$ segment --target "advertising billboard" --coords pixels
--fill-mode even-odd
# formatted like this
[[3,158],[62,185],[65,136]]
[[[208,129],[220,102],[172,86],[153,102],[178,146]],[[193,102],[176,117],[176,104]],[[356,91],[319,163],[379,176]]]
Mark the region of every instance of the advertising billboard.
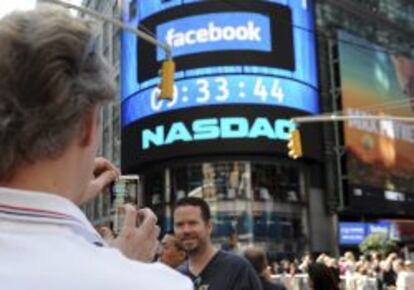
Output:
[[[347,173],[350,192],[350,202],[352,207],[365,209],[375,201],[376,207],[368,210],[398,214],[414,209],[414,177],[412,169],[414,165],[414,129],[413,124],[386,120],[359,120],[355,119],[344,123],[344,134],[347,153]],[[400,55],[392,54],[381,47],[345,32],[341,31],[338,36],[340,63],[342,106],[345,113],[354,116],[385,116],[389,115],[405,117],[414,117],[414,62]]]
[[339,244],[344,246],[349,245],[357,245],[361,243],[366,237],[372,234],[379,234],[387,236],[385,237],[390,237],[391,229],[391,223],[387,221],[380,221],[375,223],[355,222],[339,222]]
[[[170,45],[177,69],[175,77],[174,97],[172,101],[158,100],[159,69],[165,56],[162,50],[127,32],[122,33],[121,79],[122,93],[122,149],[124,170],[136,171],[144,164],[152,161],[212,154],[285,154],[288,135],[294,127],[289,121],[289,117],[319,113],[319,106],[313,14],[311,1],[288,1],[278,0],[237,2],[233,1],[158,0],[142,1],[130,0],[123,4],[123,20],[128,25],[153,32],[157,39]],[[312,143],[304,154],[308,156],[318,156],[320,148]],[[306,133],[314,137],[319,135],[319,131],[312,128]]]

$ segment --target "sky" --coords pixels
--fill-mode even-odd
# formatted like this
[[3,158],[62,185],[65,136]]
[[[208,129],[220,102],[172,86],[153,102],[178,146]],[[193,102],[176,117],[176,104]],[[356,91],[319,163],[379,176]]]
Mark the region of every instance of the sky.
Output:
[[[33,9],[35,6],[37,1],[35,0],[1,0],[0,3],[0,18],[9,13],[15,10],[24,10]],[[74,4],[78,5],[83,1],[81,0],[65,0],[66,2],[70,2]]]

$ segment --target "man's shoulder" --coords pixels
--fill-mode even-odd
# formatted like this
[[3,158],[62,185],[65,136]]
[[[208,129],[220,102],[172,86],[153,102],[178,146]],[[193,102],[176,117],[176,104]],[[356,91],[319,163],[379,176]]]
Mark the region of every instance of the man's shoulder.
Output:
[[222,273],[221,276],[228,275],[226,278],[230,279],[234,288],[231,289],[262,289],[259,279],[250,263],[243,257],[233,253],[229,252],[221,251],[218,258],[217,271]]
[[[159,263],[147,264],[143,263],[139,263],[141,268],[146,265],[147,269],[147,276],[152,278],[151,281],[148,281],[149,284],[141,283],[144,285],[153,285],[157,287],[151,287],[151,289],[158,289],[162,290],[167,288],[170,289],[184,289],[193,290],[193,284],[190,279],[186,277],[177,271],[172,269],[164,264]],[[137,273],[140,273],[139,269],[137,269]]]
[[[105,281],[102,289],[145,289],[151,284],[151,289],[158,290],[163,290],[167,289],[176,290],[192,290],[192,283],[188,278],[176,271],[160,263],[145,263],[131,260],[122,255],[119,250],[113,248],[101,247],[89,249],[89,254],[85,253],[84,256],[85,264],[79,267],[79,271],[88,267],[88,274],[86,279],[88,284],[96,286],[96,281]],[[92,262],[87,264],[87,259]]]
[[[167,289],[176,290],[193,290],[193,283],[187,277],[163,264],[159,263],[151,263],[153,264],[144,263],[128,260],[122,268],[114,271],[118,274],[118,276],[114,275],[114,279],[112,279],[112,284],[116,286],[117,289],[144,289],[150,285],[152,290],[163,290]],[[121,278],[125,283],[125,288],[119,287]],[[116,267],[110,267],[113,269]]]
[[248,261],[243,257],[239,255],[234,253],[221,250],[220,250],[217,255],[218,255],[217,260],[222,263],[228,264],[232,266],[244,266],[249,265]]
[[189,275],[190,274],[188,265],[188,261],[185,261],[184,263],[180,265],[176,268],[174,269],[181,273],[187,275]]

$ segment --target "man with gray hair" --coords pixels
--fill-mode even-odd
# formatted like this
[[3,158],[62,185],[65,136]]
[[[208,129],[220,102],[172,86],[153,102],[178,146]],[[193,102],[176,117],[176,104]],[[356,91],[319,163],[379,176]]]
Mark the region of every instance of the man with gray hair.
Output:
[[[192,290],[192,283],[182,275],[159,263],[152,264],[144,263],[152,260],[156,250],[159,231],[154,213],[148,209],[136,210],[132,207],[126,207],[125,224],[118,237],[108,246],[95,230],[78,207],[94,197],[118,177],[119,172],[107,159],[95,158],[100,138],[100,109],[107,102],[113,100],[115,93],[114,83],[109,69],[96,51],[97,39],[91,22],[75,18],[61,11],[45,6],[32,11],[15,13],[0,20],[0,143],[2,157],[0,163],[0,279],[2,289],[58,289],[62,290],[83,289],[121,289]],[[139,218],[142,224],[137,228],[135,221]]]

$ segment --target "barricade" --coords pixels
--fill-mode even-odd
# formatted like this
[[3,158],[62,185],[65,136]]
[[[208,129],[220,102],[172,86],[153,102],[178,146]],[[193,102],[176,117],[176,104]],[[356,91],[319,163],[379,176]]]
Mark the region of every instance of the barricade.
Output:
[[[277,275],[272,275],[271,277],[272,281],[281,283],[285,285],[288,290],[310,290],[308,282],[308,274],[297,274],[292,277],[290,274],[279,274]],[[349,286],[354,285],[353,281],[346,281],[345,275],[340,277],[341,280],[340,287],[341,290],[356,290],[356,287]],[[378,290],[376,278],[366,278],[366,289],[374,290]],[[348,289],[345,285],[349,285]],[[352,279],[351,277],[347,279]]]

